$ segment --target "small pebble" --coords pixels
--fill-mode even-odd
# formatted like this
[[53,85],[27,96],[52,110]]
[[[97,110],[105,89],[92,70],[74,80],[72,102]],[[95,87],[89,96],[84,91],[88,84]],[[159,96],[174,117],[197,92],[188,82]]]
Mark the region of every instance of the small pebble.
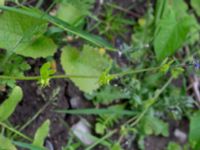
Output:
[[53,144],[48,140],[46,140],[45,143],[45,147],[49,150],[54,150]]
[[174,132],[174,136],[182,143],[186,142],[187,138],[187,137],[186,133],[178,129],[177,128]]
[[100,5],[103,5],[104,1],[105,0],[101,0],[99,1]]
[[76,97],[72,97],[70,100],[70,103],[72,108],[80,108],[82,105],[82,101],[80,97],[78,96],[74,96]]
[[93,144],[94,141],[90,138],[91,132],[91,127],[88,121],[84,119],[81,119],[80,121],[72,126],[72,131],[77,138],[84,144],[86,145],[90,145]]

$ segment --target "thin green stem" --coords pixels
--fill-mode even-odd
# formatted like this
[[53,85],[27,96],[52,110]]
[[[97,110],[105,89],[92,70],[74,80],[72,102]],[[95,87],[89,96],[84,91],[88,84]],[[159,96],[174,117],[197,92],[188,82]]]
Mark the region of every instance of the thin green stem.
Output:
[[98,140],[93,144],[87,148],[86,149],[86,150],[90,150],[102,142],[106,139],[110,137],[118,131],[117,129],[114,130],[109,132],[104,136],[102,138]]
[[40,8],[44,1],[45,0],[38,0],[37,5],[36,3],[36,8]]
[[[140,70],[130,71],[120,73],[112,74],[110,75],[116,77],[114,78],[125,76],[123,75],[135,74],[145,72],[158,70],[161,67],[152,67],[154,68],[139,69]],[[29,80],[38,80],[42,78],[41,76],[34,76],[20,77],[10,76],[0,75],[0,80],[24,80],[28,81]],[[88,76],[84,75],[53,75],[55,76],[50,76],[49,79],[58,79],[73,78],[99,78],[99,76],[91,75],[86,75]]]
[[[116,133],[117,133],[118,129],[115,129],[109,132],[104,136],[93,144],[86,149],[86,150],[90,150],[99,144],[106,139],[110,137]],[[150,105],[148,105],[148,108],[147,106],[143,112],[142,110],[142,112],[137,118],[131,125],[131,126],[135,126],[136,124],[140,122],[140,121],[143,117],[148,111],[149,109],[155,102]],[[159,91],[160,92],[156,92],[154,97],[153,98],[153,99],[157,99],[168,86],[171,82],[173,79],[173,77],[170,77],[170,78],[163,86]],[[128,124],[137,117],[135,115],[133,120],[133,118],[132,118],[123,124],[123,125]],[[121,141],[121,140],[122,139],[118,140]],[[123,138],[122,136],[121,138]]]
[[[34,76],[20,77],[10,76],[6,76],[2,75],[1,77],[0,75],[0,80],[23,80],[25,81],[38,80],[42,78],[41,76]],[[90,75],[92,76],[77,75],[56,75],[54,76],[50,76],[49,79],[57,79],[72,78],[99,78],[98,76],[94,76]]]
[[144,72],[155,71],[161,68],[161,66],[158,67],[146,68],[143,69],[133,70],[125,72],[124,72],[113,74],[113,76],[117,77],[121,77],[127,75],[140,73]]
[[173,79],[173,77],[169,77],[171,78],[164,84],[162,88],[156,91],[154,97],[151,99],[155,100],[155,101],[147,106],[137,118],[131,125],[131,126],[135,126],[136,124],[140,122],[140,121],[147,112],[152,105],[156,102],[158,98],[169,85]]
[[52,103],[57,100],[56,96],[58,95],[59,91],[60,90],[55,90],[55,92],[53,92],[52,98],[46,103],[37,111],[33,117],[31,117],[24,125],[23,124],[21,128],[19,128],[19,131],[22,131],[23,130],[33,122],[46,108]]
[[27,126],[28,126],[41,114],[47,107],[48,105],[49,107],[50,102],[49,102],[45,104],[36,114],[23,125],[19,130],[20,131],[24,130]]
[[20,132],[11,127],[10,127],[4,123],[2,122],[0,122],[0,126],[1,126],[9,130],[18,135],[27,140],[32,142],[33,140]]
[[[121,11],[129,14],[135,17],[139,17],[140,15],[131,11],[130,11],[127,9],[114,4],[108,3],[107,4],[107,5],[115,9],[117,9]],[[130,6],[129,10],[131,8]]]
[[164,84],[162,88],[156,92],[154,98],[153,99],[157,100],[158,98],[169,85],[172,81],[173,79],[173,77],[170,77],[168,81]]
[[145,109],[137,118],[130,126],[132,127],[139,123],[140,121],[146,113],[148,111],[149,107]]

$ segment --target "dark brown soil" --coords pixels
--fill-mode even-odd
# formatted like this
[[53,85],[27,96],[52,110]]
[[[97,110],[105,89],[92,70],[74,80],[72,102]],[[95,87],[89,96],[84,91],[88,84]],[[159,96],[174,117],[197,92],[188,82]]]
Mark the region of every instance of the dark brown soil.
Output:
[[[19,83],[22,88],[24,92],[24,96],[23,101],[17,108],[14,114],[11,119],[12,123],[18,126],[22,126],[24,124],[30,119],[49,101],[54,101],[49,104],[46,108],[28,127],[23,130],[23,132],[31,137],[33,137],[34,134],[36,130],[41,124],[43,122],[47,119],[51,119],[51,132],[49,136],[49,140],[54,144],[56,150],[57,149],[61,149],[61,145],[62,145],[66,144],[68,132],[67,129],[60,120],[64,120],[65,119],[65,115],[56,113],[53,111],[57,108],[67,109],[69,106],[68,107],[68,102],[65,96],[65,93],[66,83],[61,80],[55,80],[57,81],[52,81],[51,85],[54,85],[49,88],[41,89],[39,89],[35,82],[23,82]],[[51,94],[57,92],[54,90],[59,90],[58,94],[55,97]]]

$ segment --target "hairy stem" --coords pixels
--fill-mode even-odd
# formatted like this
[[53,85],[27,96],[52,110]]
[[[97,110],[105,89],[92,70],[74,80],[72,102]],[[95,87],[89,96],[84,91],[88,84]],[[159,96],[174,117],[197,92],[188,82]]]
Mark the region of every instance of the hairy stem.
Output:
[[[124,76],[125,75],[135,74],[145,72],[158,70],[161,67],[154,67],[152,68],[139,69],[137,70],[124,72],[113,74],[110,75],[112,76],[116,77],[115,78]],[[0,75],[0,80],[27,80],[25,81],[30,80],[38,80],[42,78],[41,76],[30,76],[22,77],[10,76]],[[49,79],[58,79],[73,78],[99,78],[99,76],[89,75],[85,76],[87,75],[53,75],[55,76],[50,76]]]

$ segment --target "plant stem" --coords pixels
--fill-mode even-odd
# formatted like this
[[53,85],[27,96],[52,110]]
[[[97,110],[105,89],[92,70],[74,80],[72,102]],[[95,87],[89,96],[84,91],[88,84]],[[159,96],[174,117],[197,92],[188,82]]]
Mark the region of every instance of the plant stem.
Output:
[[172,81],[173,79],[173,77],[170,77],[169,79],[163,86],[160,90],[159,89],[157,93],[156,91],[154,98],[153,99],[157,100],[161,93],[162,95],[163,92],[169,85]]
[[[37,80],[41,79],[41,76],[35,76],[21,77],[10,76],[6,76],[2,75],[1,77],[0,75],[0,79],[3,80],[24,80],[26,81],[31,80],[29,81],[33,80]],[[90,75],[92,76],[77,75],[56,75],[54,76],[50,76],[49,79],[57,79],[72,78],[98,78],[98,76],[94,76]]]
[[[123,72],[121,73],[112,74],[110,75],[116,77],[114,78],[125,76],[123,75],[135,74],[145,72],[157,70],[161,67],[153,67],[151,68],[139,69],[139,70]],[[31,80],[37,80],[41,79],[41,76],[32,76],[22,77],[10,76],[0,75],[0,80],[26,80],[24,81]],[[85,76],[87,75],[53,75],[55,76],[50,76],[49,79],[58,79],[73,78],[99,78],[99,76],[91,75]]]
[[20,131],[24,130],[27,126],[28,126],[41,114],[47,107],[48,105],[49,107],[50,101],[44,105],[35,115],[22,126],[19,130]]
[[[147,105],[149,106],[145,108],[140,115],[137,116],[139,117],[135,116],[133,117],[124,124],[128,124],[131,123],[134,119],[135,121],[129,126],[133,127],[134,126],[141,121],[141,120],[148,111],[151,106],[155,103],[157,99],[164,90],[166,89],[173,79],[173,77],[170,77],[170,78],[164,85],[161,89],[155,92],[155,96],[151,99],[155,99],[155,101],[149,105]],[[124,135],[121,135],[119,139],[118,138],[118,143],[121,143],[122,139],[123,139]]]
[[36,3],[36,8],[40,8],[42,6],[43,2],[43,0],[38,0],[37,5]]
[[32,142],[33,140],[25,135],[14,129],[15,128],[10,127],[2,122],[0,122],[0,126],[1,126],[7,129],[20,136],[27,140]]
[[124,72],[113,74],[112,75],[116,77],[121,77],[125,75],[134,74],[145,72],[158,70],[159,68],[160,70],[161,66],[158,67],[146,68],[143,69],[133,70],[125,72]]
[[[104,140],[108,138],[114,134],[119,130],[117,129],[115,129],[109,132],[104,136],[93,144],[86,149],[86,150],[90,150],[100,143]],[[170,78],[163,86],[158,92],[156,92],[154,97],[152,98],[156,100],[165,89],[166,89],[173,79],[173,77],[170,77]],[[135,126],[136,124],[140,122],[140,121],[149,109],[155,102],[150,105],[148,105],[148,108],[147,106],[143,112],[142,110],[142,112],[137,118],[131,125],[131,126]],[[130,123],[133,119],[132,117],[131,119],[124,123],[123,125]],[[123,137],[121,135],[121,137],[118,141],[120,142],[121,141]],[[137,116],[134,116],[134,120],[136,117]]]
[[136,124],[140,122],[140,121],[149,109],[157,100],[160,95],[161,94],[162,94],[165,89],[166,89],[173,79],[173,77],[169,77],[171,78],[164,84],[162,88],[155,92],[155,96],[151,99],[155,100],[155,101],[146,107],[138,117],[131,125],[131,126],[135,126]]
[[140,17],[140,14],[135,13],[131,11],[129,11],[129,10],[114,4],[108,3],[107,4],[107,5],[115,9],[117,9],[124,12],[129,14],[135,17]]
[[86,149],[86,150],[90,150],[96,146],[100,143],[104,141],[104,140],[108,138],[114,134],[119,130],[116,129],[114,130],[109,132],[104,136],[93,144],[87,148]]
[[59,94],[59,90],[59,89],[55,91],[57,92],[53,92],[52,97],[52,98],[39,109],[34,116],[29,119],[24,125],[21,125],[23,126],[19,128],[19,131],[22,131],[23,130],[33,122],[46,108],[52,103],[57,100],[57,95]]

